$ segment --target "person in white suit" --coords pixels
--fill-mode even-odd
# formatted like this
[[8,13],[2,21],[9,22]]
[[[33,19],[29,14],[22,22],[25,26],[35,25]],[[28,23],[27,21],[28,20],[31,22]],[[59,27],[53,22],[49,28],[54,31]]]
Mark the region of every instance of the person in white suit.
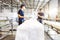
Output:
[[44,27],[42,23],[41,25],[41,23],[36,20],[38,19],[32,18],[29,20],[27,20],[19,26],[18,26],[15,38],[15,40],[44,40]]

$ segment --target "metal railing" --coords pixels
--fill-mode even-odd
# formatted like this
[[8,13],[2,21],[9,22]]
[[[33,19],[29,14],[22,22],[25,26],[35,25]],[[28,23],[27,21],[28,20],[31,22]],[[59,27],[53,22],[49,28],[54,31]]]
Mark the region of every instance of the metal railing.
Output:
[[53,40],[55,40],[49,35],[48,31],[49,33],[49,29],[51,29],[57,33],[59,36],[60,32],[60,26],[50,23],[46,21],[45,23],[44,21],[44,25],[48,25],[44,27],[47,27],[47,31],[45,31],[49,37]]
[[0,20],[0,40],[9,35],[10,31],[12,35],[13,31],[13,26],[12,19],[10,19],[9,21],[8,16],[6,20]]

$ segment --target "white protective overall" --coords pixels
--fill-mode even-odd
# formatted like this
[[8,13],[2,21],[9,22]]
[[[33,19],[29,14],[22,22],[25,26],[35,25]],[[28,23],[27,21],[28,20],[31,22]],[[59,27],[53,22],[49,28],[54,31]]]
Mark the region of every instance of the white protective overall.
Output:
[[44,26],[35,19],[31,19],[24,22],[24,23],[19,26],[18,26],[16,34],[15,40],[44,40]]

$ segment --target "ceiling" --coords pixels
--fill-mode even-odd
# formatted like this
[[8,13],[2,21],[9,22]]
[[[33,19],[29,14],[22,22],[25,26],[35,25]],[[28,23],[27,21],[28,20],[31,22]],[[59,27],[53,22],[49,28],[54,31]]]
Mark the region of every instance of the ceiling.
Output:
[[10,4],[14,5],[17,5],[17,2],[14,0],[0,0],[0,3],[5,4],[12,5]]
[[36,9],[39,3],[39,2],[43,2],[39,0],[20,0],[21,2],[25,4],[27,8],[29,8]]
[[43,0],[0,0],[1,5],[2,4],[6,4],[10,5],[14,6],[12,5],[17,6],[17,3],[20,7],[20,4],[25,4],[26,6],[26,8],[35,9],[36,9],[39,3],[41,4],[45,1]]

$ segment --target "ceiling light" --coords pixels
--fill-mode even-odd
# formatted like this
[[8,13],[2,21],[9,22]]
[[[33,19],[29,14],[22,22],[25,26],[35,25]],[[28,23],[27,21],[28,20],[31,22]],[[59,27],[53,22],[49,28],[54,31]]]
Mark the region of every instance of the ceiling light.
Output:
[[45,0],[41,0],[39,1],[43,1]]

